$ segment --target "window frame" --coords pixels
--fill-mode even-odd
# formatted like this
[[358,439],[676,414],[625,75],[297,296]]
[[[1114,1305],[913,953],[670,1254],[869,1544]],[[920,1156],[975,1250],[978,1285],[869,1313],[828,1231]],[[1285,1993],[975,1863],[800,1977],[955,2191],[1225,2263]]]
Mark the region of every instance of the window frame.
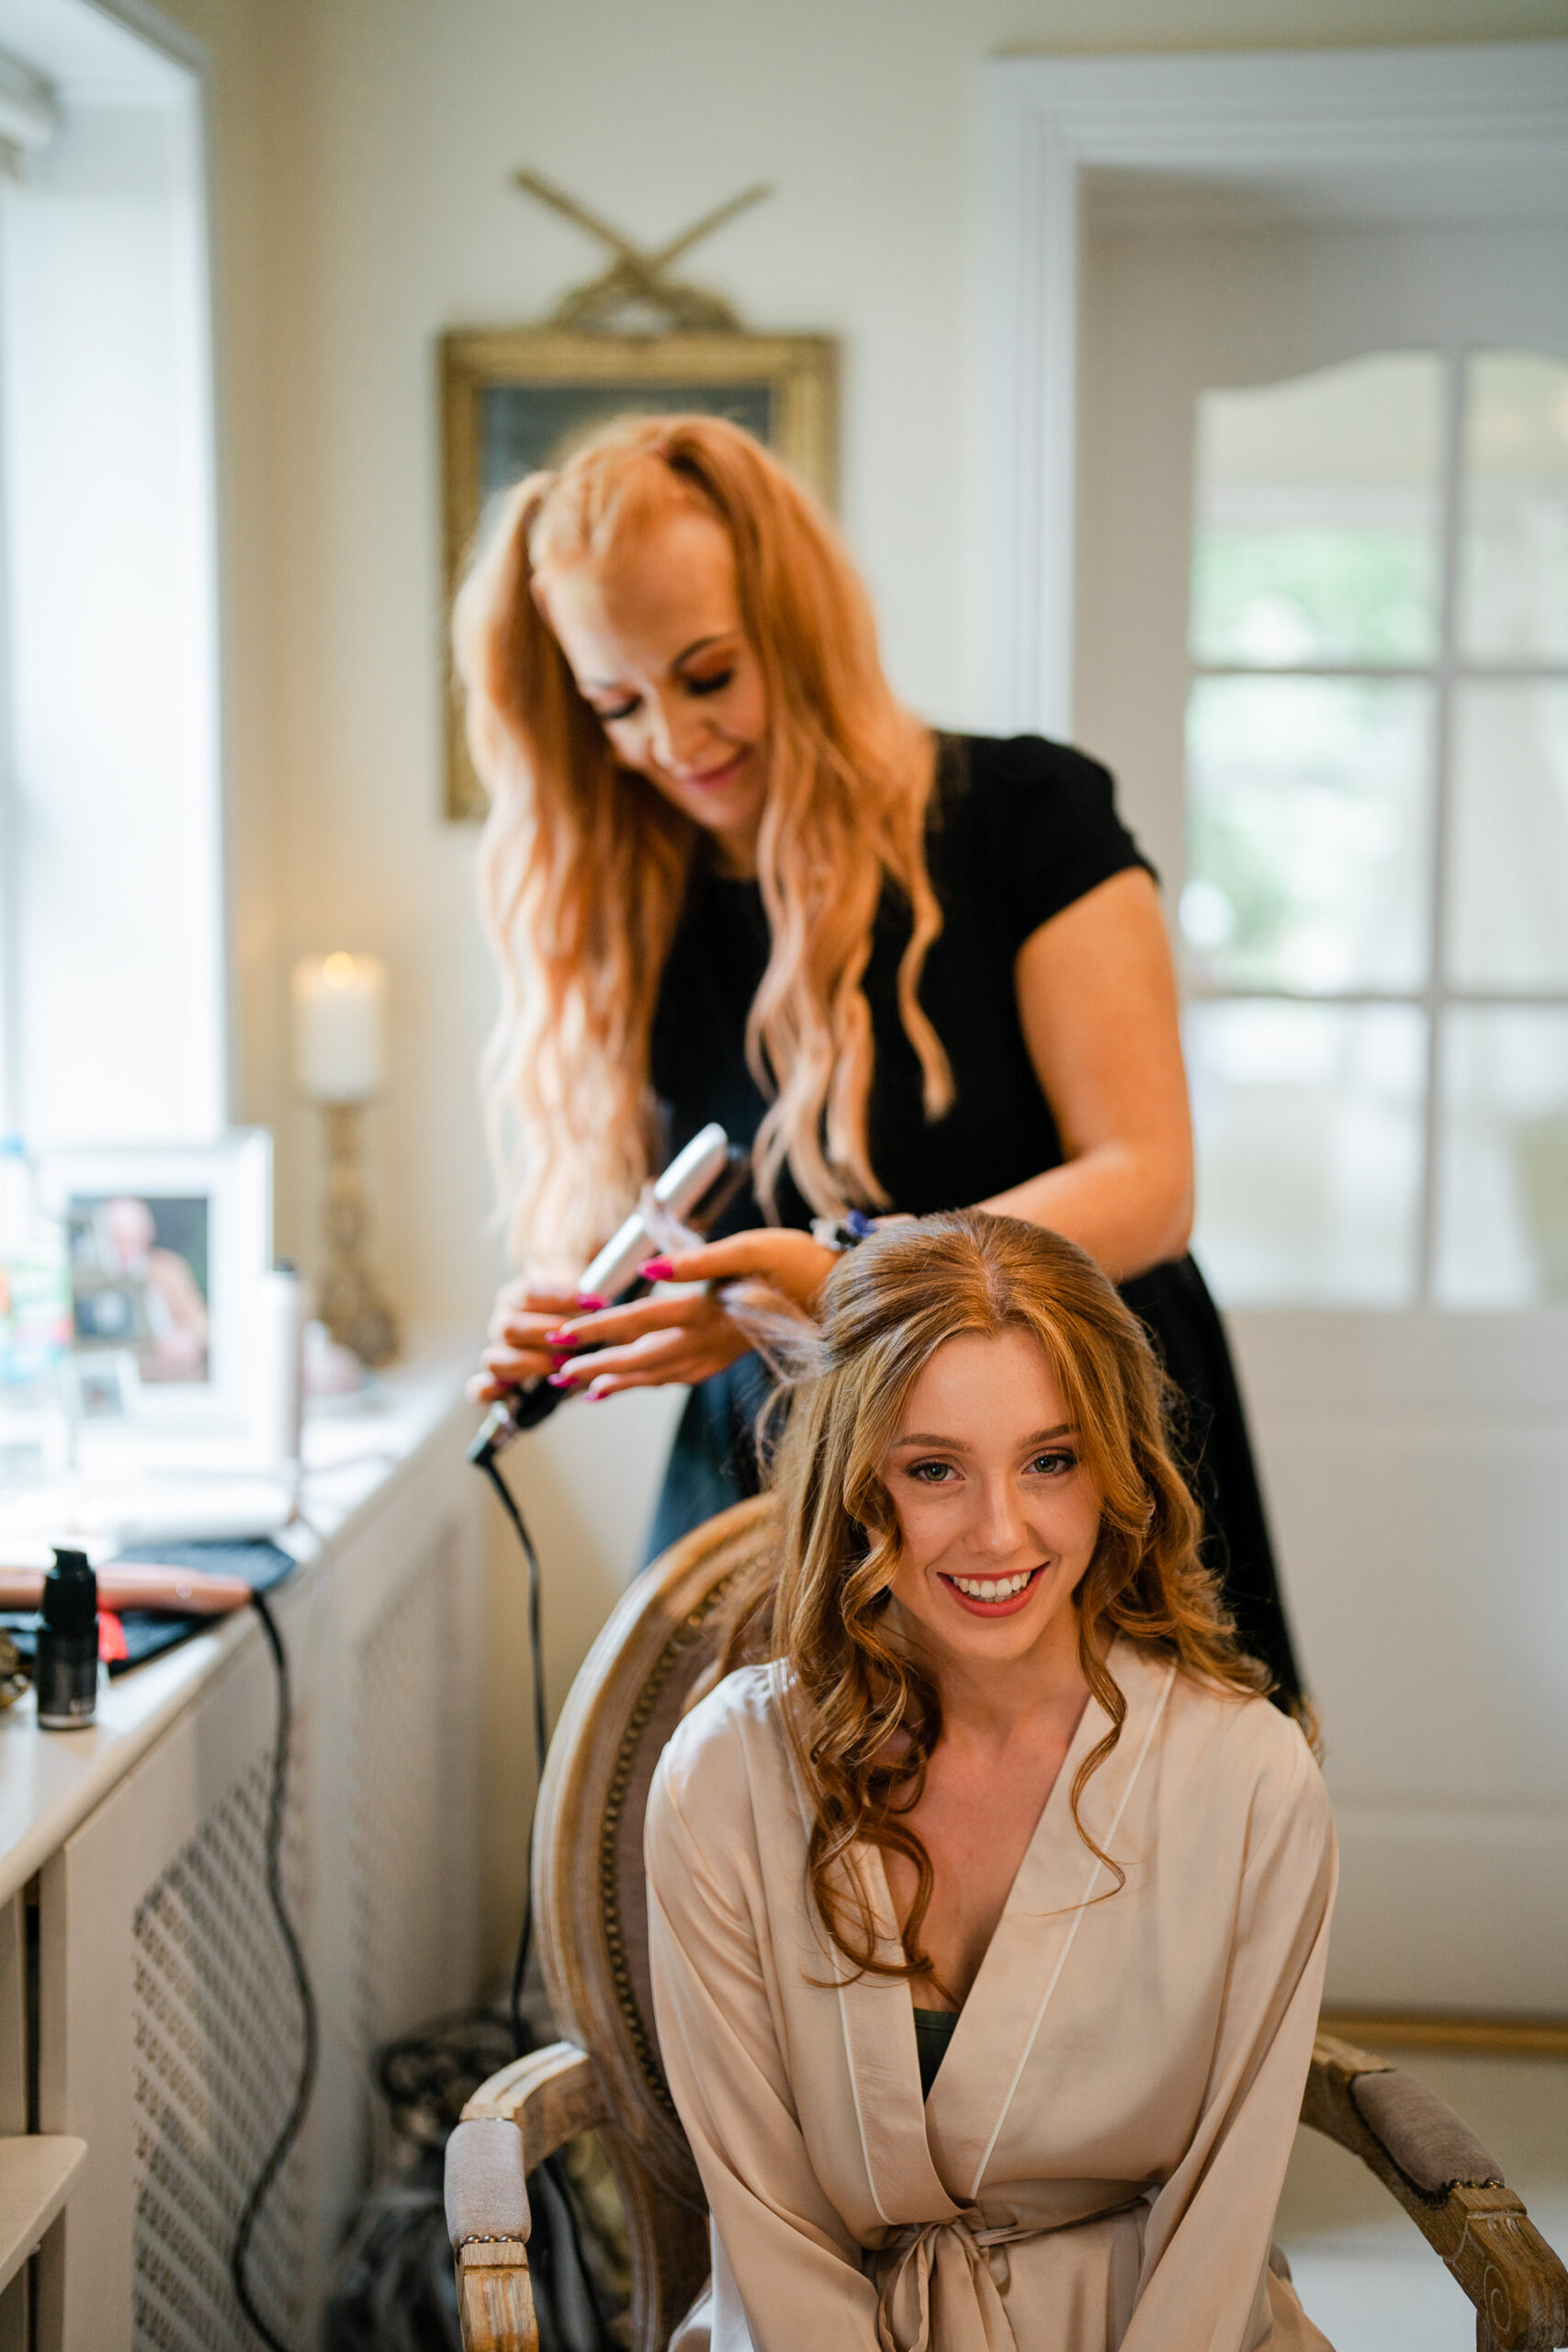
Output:
[[[1500,346],[1466,341],[1426,345],[1443,368],[1443,432],[1437,492],[1438,504],[1437,637],[1433,659],[1424,663],[1333,662],[1290,663],[1204,661],[1188,652],[1188,697],[1202,680],[1235,678],[1416,684],[1432,693],[1432,775],[1428,852],[1426,981],[1420,988],[1315,989],[1216,985],[1184,968],[1182,995],[1189,1005],[1286,1002],[1352,1008],[1391,1006],[1419,1010],[1425,1023],[1424,1079],[1413,1295],[1393,1312],[1449,1307],[1439,1286],[1440,1208],[1445,1173],[1447,1096],[1445,1039],[1450,1012],[1469,1009],[1568,1011],[1568,984],[1530,989],[1465,986],[1450,980],[1451,841],[1453,829],[1456,708],[1461,690],[1472,683],[1568,685],[1568,658],[1494,661],[1465,653],[1460,639],[1466,509],[1466,454],[1472,361]],[[1297,1301],[1249,1302],[1288,1306]]]

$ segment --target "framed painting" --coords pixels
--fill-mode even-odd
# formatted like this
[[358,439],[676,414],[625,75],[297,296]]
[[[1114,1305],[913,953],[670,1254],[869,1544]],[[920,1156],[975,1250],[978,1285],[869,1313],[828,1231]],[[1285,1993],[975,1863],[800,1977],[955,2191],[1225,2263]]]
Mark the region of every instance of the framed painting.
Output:
[[[755,435],[831,506],[836,492],[837,344],[829,337],[715,332],[635,337],[542,328],[450,332],[441,345],[446,615],[493,500],[525,474],[558,462],[581,439],[618,415],[696,413],[724,416]],[[468,759],[460,700],[446,652],[446,814],[457,820],[481,818],[486,797]]]

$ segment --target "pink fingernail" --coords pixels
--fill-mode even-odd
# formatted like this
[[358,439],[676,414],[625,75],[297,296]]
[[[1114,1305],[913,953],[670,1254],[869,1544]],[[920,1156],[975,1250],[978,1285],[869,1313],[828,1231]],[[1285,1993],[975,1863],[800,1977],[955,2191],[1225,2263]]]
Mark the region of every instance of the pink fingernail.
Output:
[[584,1401],[592,1402],[604,1402],[614,1392],[606,1388],[591,1388],[585,1394]]
[[554,1349],[564,1349],[569,1351],[576,1347],[577,1342],[574,1338],[561,1331],[545,1334],[545,1343]]
[[608,1303],[599,1296],[586,1294],[578,1294],[578,1304],[581,1309],[587,1312],[603,1311]]
[[547,1385],[558,1389],[567,1389],[575,1386],[578,1375],[561,1370],[547,1375]]
[[664,1281],[674,1278],[671,1261],[665,1257],[656,1257],[644,1261],[640,1270],[644,1278],[653,1281]]

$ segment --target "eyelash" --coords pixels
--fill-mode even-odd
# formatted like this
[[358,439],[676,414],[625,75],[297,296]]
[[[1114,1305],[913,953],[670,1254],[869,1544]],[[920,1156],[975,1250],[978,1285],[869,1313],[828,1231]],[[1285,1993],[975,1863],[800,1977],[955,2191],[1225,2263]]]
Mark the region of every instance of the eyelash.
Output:
[[[1042,1464],[1053,1465],[1044,1475],[1051,1476],[1066,1476],[1077,1466],[1077,1455],[1072,1452],[1054,1449],[1045,1451],[1032,1458],[1030,1467],[1036,1470]],[[910,1464],[906,1474],[916,1483],[931,1487],[946,1485],[951,1482],[945,1475],[940,1478],[929,1477],[921,1474],[932,1471],[950,1472],[953,1465],[937,1461],[928,1461]]]
[[[733,683],[734,668],[728,668],[711,676],[701,678],[689,678],[684,682],[689,693],[694,696],[704,697],[717,694]],[[596,707],[596,714],[604,724],[618,723],[631,717],[638,707],[640,697],[635,697],[625,705],[615,708]]]

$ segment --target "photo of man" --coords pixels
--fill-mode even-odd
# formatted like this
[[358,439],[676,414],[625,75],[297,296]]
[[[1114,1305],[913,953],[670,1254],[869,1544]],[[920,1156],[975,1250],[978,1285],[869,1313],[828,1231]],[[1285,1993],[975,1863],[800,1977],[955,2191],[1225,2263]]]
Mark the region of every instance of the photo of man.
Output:
[[208,1232],[209,1204],[206,1197],[149,1198],[123,1194],[105,1197],[73,1196],[69,1207],[73,1333],[77,1348],[124,1350],[134,1355],[142,1383],[201,1383],[209,1378]]

